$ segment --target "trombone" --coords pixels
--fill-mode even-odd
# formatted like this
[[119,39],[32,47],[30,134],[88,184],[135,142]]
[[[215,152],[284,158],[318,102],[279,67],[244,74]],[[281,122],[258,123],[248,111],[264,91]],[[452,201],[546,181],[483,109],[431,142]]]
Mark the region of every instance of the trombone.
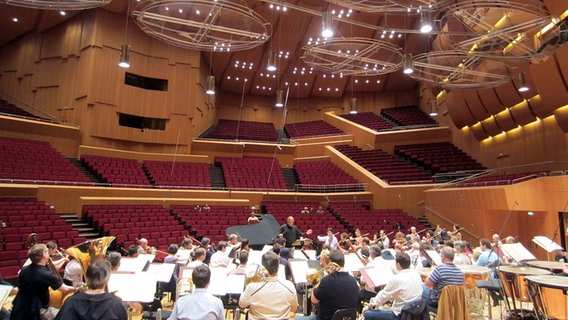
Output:
[[331,262],[322,268],[318,270],[316,270],[312,268],[308,269],[306,276],[308,283],[314,287],[317,287],[321,281],[324,276],[325,271],[329,274],[335,273],[341,269],[341,266],[334,262]]

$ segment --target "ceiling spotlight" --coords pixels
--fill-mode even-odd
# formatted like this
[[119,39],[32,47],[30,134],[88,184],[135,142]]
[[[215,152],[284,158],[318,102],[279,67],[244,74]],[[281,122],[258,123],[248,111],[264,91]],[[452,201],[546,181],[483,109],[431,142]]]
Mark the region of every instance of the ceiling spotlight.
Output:
[[275,106],[280,108],[284,106],[283,94],[283,90],[277,90],[276,93],[276,101]]
[[130,45],[126,44],[122,44],[124,45],[121,45],[120,58],[119,64],[118,65],[123,68],[129,68],[130,66]]
[[274,50],[269,50],[268,53],[268,57],[267,70],[270,71],[276,71],[276,63],[275,54]]
[[423,10],[422,12],[421,10],[421,17],[420,32],[423,33],[430,33],[433,29],[433,27],[430,20],[430,16],[429,12]]
[[214,95],[215,93],[215,76],[212,75],[208,75],[206,81],[206,94],[210,95]]
[[526,83],[526,79],[524,71],[519,74],[519,84],[518,91],[521,92],[525,92],[529,90],[529,88]]
[[321,36],[325,38],[329,38],[333,36],[334,32],[332,26],[332,13],[329,11],[324,11],[322,14],[322,27]]
[[412,56],[410,53],[406,53],[404,56],[403,63],[403,73],[406,74],[412,74],[413,72],[413,65]]

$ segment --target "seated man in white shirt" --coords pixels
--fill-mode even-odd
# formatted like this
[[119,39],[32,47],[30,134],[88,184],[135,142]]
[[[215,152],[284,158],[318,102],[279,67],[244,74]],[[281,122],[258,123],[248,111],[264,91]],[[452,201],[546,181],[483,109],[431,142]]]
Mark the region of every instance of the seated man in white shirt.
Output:
[[[422,293],[422,281],[420,276],[416,271],[409,269],[411,261],[410,256],[406,253],[402,252],[396,254],[395,259],[398,272],[376,296],[370,300],[370,303],[364,308],[363,313],[366,320],[370,319],[379,320],[394,320],[398,319],[402,309],[406,303],[412,301],[421,297]],[[375,309],[375,307],[380,307],[388,301],[392,301],[392,305],[390,309]]]
[[194,260],[188,263],[187,266],[189,268],[195,268],[198,266],[206,264],[204,262],[206,258],[206,252],[204,248],[199,248],[194,251]]
[[227,248],[227,243],[224,241],[220,241],[217,246],[217,250],[213,255],[212,253],[209,265],[211,267],[227,267],[230,261],[230,257],[229,259],[227,252],[226,254]]

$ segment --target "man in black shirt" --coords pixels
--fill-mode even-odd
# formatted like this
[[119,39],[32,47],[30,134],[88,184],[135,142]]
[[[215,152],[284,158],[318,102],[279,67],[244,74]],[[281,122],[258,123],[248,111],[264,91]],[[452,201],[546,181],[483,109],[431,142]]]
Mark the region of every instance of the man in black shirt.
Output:
[[331,320],[335,312],[340,309],[351,308],[356,308],[357,304],[359,287],[356,279],[348,273],[343,270],[345,259],[342,250],[334,250],[330,252],[330,259],[331,263],[336,263],[341,269],[337,271],[330,271],[330,273],[322,278],[320,284],[313,291],[311,297],[311,302],[315,304],[319,303],[319,309],[316,316],[301,317],[297,317],[296,320]]
[[73,287],[65,285],[60,277],[53,273],[47,265],[50,259],[49,252],[45,244],[35,244],[29,250],[28,255],[32,263],[22,268],[19,275],[19,291],[13,302],[13,307],[10,320],[38,320],[53,319],[58,310],[49,306],[50,300],[49,286],[54,290],[60,290],[64,295],[75,290]]
[[279,230],[279,237],[286,239],[285,247],[289,249],[290,253],[293,254],[293,243],[297,240],[308,235],[312,234],[312,229],[308,229],[304,234],[294,225],[294,217],[290,216],[287,219],[287,223],[282,225]]

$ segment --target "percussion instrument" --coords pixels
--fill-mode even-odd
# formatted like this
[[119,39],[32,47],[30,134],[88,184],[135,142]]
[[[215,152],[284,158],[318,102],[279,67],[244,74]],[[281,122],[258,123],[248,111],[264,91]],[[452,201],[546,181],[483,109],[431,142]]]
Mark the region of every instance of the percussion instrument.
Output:
[[557,261],[544,261],[538,260],[536,261],[528,261],[526,262],[529,266],[548,270],[554,273],[557,273],[562,272],[563,268],[565,267],[565,263]]
[[490,273],[490,269],[485,267],[470,265],[455,265],[461,269],[464,274],[464,284],[467,289],[475,289],[477,288],[476,284],[475,284],[477,280],[488,280]]
[[530,296],[538,319],[568,319],[568,277],[549,275],[541,275],[537,276],[527,276],[525,279]]
[[[546,270],[532,267],[516,266],[500,266],[496,268],[498,272],[505,296],[506,307],[509,311],[514,312],[520,311],[521,313],[525,312],[522,308],[517,310],[517,302],[530,302],[530,296],[524,280],[526,276],[547,275],[551,275],[552,273]],[[512,308],[509,301],[509,297],[512,304]]]

